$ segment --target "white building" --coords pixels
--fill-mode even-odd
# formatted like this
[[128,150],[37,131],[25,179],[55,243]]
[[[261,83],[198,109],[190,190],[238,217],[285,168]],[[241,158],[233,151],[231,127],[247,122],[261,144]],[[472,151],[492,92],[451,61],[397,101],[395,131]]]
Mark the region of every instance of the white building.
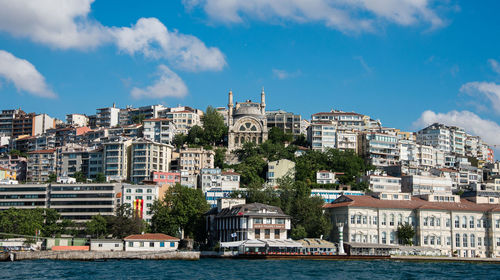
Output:
[[80,114],[70,114],[66,115],[66,121],[68,125],[78,127],[86,127],[88,124],[88,118],[86,115]]
[[170,165],[173,146],[172,145],[159,143],[148,140],[134,140],[131,145],[131,173],[130,177],[132,182],[137,184],[141,183],[145,180],[149,180],[153,172],[168,172],[170,169]]
[[361,182],[367,182],[369,187],[372,192],[398,193],[402,192],[401,191],[401,178],[384,175],[369,175],[361,177]]
[[130,151],[130,147],[132,143],[132,140],[124,138],[118,138],[111,141],[103,143],[103,168],[104,174],[108,181],[118,181],[127,180],[129,177]]
[[123,244],[123,240],[119,239],[118,240],[112,239],[91,239],[90,242],[90,251],[123,251],[124,249]]
[[118,125],[119,123],[119,115],[120,109],[115,107],[114,103],[112,107],[100,108],[96,110],[96,126],[101,127],[114,127]]
[[133,212],[134,216],[138,217],[144,220],[149,223],[151,221],[152,215],[151,209],[154,201],[159,199],[159,185],[140,185],[122,184],[122,203],[130,206],[130,208]]
[[451,194],[452,190],[453,183],[451,178],[420,175],[410,175],[408,176],[402,176],[401,184],[403,192],[411,193],[413,195],[421,195],[438,193],[442,194],[447,193]]
[[200,110],[185,106],[179,106],[177,107],[172,107],[167,109],[160,112],[158,116],[160,118],[166,118],[171,120],[176,125],[177,133],[181,133],[187,135],[189,131],[189,129],[196,125],[202,126],[201,117],[203,116],[203,112]]
[[341,190],[320,189],[311,189],[311,197],[321,197],[324,201],[326,203],[330,203],[337,199],[338,198],[343,195],[364,195],[365,193],[361,191]]
[[131,235],[124,238],[125,244],[125,251],[176,251],[180,240],[174,237],[159,233],[146,233],[148,234]]
[[148,119],[143,121],[144,125],[143,134],[144,138],[156,142],[166,144],[172,144],[174,136],[177,134],[176,126],[172,120],[164,118],[158,118],[154,119]]
[[331,171],[325,170],[321,170],[316,172],[316,183],[321,184],[333,184],[338,182],[336,178],[335,177],[336,173]]
[[282,179],[286,177],[293,179],[295,178],[295,162],[291,161],[287,159],[280,159],[282,160],[272,161],[268,163],[267,182],[269,185],[273,186],[277,184],[279,179]]

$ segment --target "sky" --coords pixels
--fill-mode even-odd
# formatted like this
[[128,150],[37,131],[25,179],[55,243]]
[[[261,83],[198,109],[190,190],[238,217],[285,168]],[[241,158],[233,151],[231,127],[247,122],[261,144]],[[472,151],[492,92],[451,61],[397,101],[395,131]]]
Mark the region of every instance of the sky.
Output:
[[151,0],[0,0],[0,109],[21,108],[27,112],[45,113],[63,120],[68,113],[94,114],[96,108],[106,107],[116,103],[118,107],[160,104],[167,106],[186,105],[204,109],[208,106],[227,106],[227,92],[232,89],[236,101],[259,100],[261,88],[265,88],[267,109],[281,109],[300,114],[308,120],[312,113],[335,109],[363,113],[380,120],[384,126],[414,131],[434,122],[464,127],[469,133],[480,136],[500,154],[500,36],[499,1],[406,0]]

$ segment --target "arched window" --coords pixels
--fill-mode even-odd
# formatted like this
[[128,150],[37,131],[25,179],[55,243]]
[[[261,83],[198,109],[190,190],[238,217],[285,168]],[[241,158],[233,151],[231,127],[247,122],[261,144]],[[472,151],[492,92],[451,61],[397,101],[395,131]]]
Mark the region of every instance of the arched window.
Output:
[[471,234],[470,237],[470,243],[471,247],[475,247],[476,246],[475,241],[475,234]]
[[460,234],[456,233],[455,237],[456,247],[460,247]]
[[455,228],[459,228],[460,227],[459,223],[460,225],[459,218],[457,215],[455,218]]
[[436,226],[438,227],[442,226],[440,225],[441,221],[441,218],[439,217],[437,218],[436,219]]
[[468,238],[467,234],[463,234],[463,240],[462,244],[463,242],[463,247],[468,247]]
[[398,217],[398,225],[401,225],[403,221],[403,219],[402,214],[399,214]]
[[387,236],[386,232],[382,232],[382,241],[381,239],[382,244],[386,244],[387,242]]
[[243,124],[241,127],[240,125],[239,131],[246,131],[246,128]]
[[435,226],[435,217],[431,217],[430,220],[430,226]]
[[390,244],[395,244],[395,233],[396,232],[392,231],[390,233]]
[[386,225],[387,216],[385,213],[382,215],[382,219],[381,223],[382,225]]
[[467,218],[468,217],[464,216],[462,218],[462,228],[467,228]]
[[474,228],[475,224],[474,218],[475,217],[471,216],[469,218],[469,226],[470,228]]
[[390,217],[390,226],[394,226],[395,218],[394,214],[391,214]]

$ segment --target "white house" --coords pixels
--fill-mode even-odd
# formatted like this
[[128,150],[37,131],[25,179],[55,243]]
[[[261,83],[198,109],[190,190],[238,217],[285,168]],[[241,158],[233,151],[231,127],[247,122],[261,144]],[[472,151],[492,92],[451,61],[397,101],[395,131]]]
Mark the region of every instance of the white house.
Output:
[[91,239],[90,242],[90,251],[123,251],[123,240],[113,239]]
[[148,233],[146,234],[131,235],[124,238],[125,244],[125,251],[173,251],[177,250],[180,239],[168,235],[157,233]]

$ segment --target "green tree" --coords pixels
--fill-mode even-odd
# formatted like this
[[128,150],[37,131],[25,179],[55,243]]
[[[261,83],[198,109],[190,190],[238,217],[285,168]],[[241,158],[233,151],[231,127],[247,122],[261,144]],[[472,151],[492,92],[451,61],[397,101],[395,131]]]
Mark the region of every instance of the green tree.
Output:
[[224,140],[224,136],[227,135],[227,128],[224,123],[224,118],[216,109],[211,106],[208,106],[205,113],[202,117],[204,136],[206,143],[213,145],[218,145],[222,144]]
[[296,226],[297,227],[292,228],[291,233],[291,238],[295,240],[297,240],[302,239],[307,237],[307,233],[304,227],[300,225]]
[[97,238],[104,237],[107,235],[107,222],[105,218],[103,216],[99,215],[94,215],[96,216],[92,216],[91,220],[86,223],[86,232],[92,236],[93,236]]
[[204,132],[203,128],[197,125],[195,125],[190,129],[186,138],[186,142],[189,144],[196,145],[203,145],[204,141]]
[[146,116],[145,114],[138,114],[140,115],[136,115],[132,116],[132,122],[135,124],[140,124],[145,120]]
[[53,183],[57,181],[57,175],[55,173],[51,173],[51,175],[50,173],[46,182],[47,183]]
[[87,180],[87,178],[83,172],[79,171],[78,171],[73,174],[75,175],[73,175],[76,180],[76,182],[86,182]]
[[26,157],[28,156],[27,153],[19,151],[19,150],[14,149],[9,152],[9,153],[11,156]]
[[274,143],[280,143],[282,144],[287,143],[291,143],[293,140],[293,135],[289,133],[285,133],[283,130],[283,129],[277,127],[273,127],[269,130],[268,135],[268,140]]
[[298,135],[292,143],[293,144],[297,146],[307,147],[308,145],[307,139],[305,135],[301,134],[299,135]]
[[106,216],[107,226],[107,232],[116,238],[123,238],[127,236],[135,234],[139,234],[146,230],[146,223],[142,219],[138,217],[133,215],[132,210],[129,204],[122,204],[116,207],[115,216]]
[[226,149],[220,148],[219,148],[215,150],[214,162],[214,166],[217,168],[224,169],[225,165],[224,163],[225,161]]
[[163,200],[154,202],[152,209],[153,214],[151,228],[153,232],[163,233],[175,236],[179,236],[179,231],[184,232],[184,236],[193,238],[198,241],[204,241],[206,234],[204,227],[204,214],[210,209],[201,190],[188,188],[177,183],[176,185],[168,189],[164,196]]
[[39,231],[43,230],[44,222],[43,209],[19,209],[12,208],[0,212],[0,232],[24,235],[34,236]]
[[104,183],[106,182],[106,178],[104,174],[103,173],[99,173],[96,175],[95,182],[98,183]]
[[404,245],[413,245],[413,239],[416,233],[416,232],[412,225],[407,222],[406,223],[399,225],[397,230],[397,234],[399,242],[400,243]]
[[173,143],[176,148],[179,149],[185,144],[187,140],[187,136],[181,133],[180,134],[176,134],[173,139]]

